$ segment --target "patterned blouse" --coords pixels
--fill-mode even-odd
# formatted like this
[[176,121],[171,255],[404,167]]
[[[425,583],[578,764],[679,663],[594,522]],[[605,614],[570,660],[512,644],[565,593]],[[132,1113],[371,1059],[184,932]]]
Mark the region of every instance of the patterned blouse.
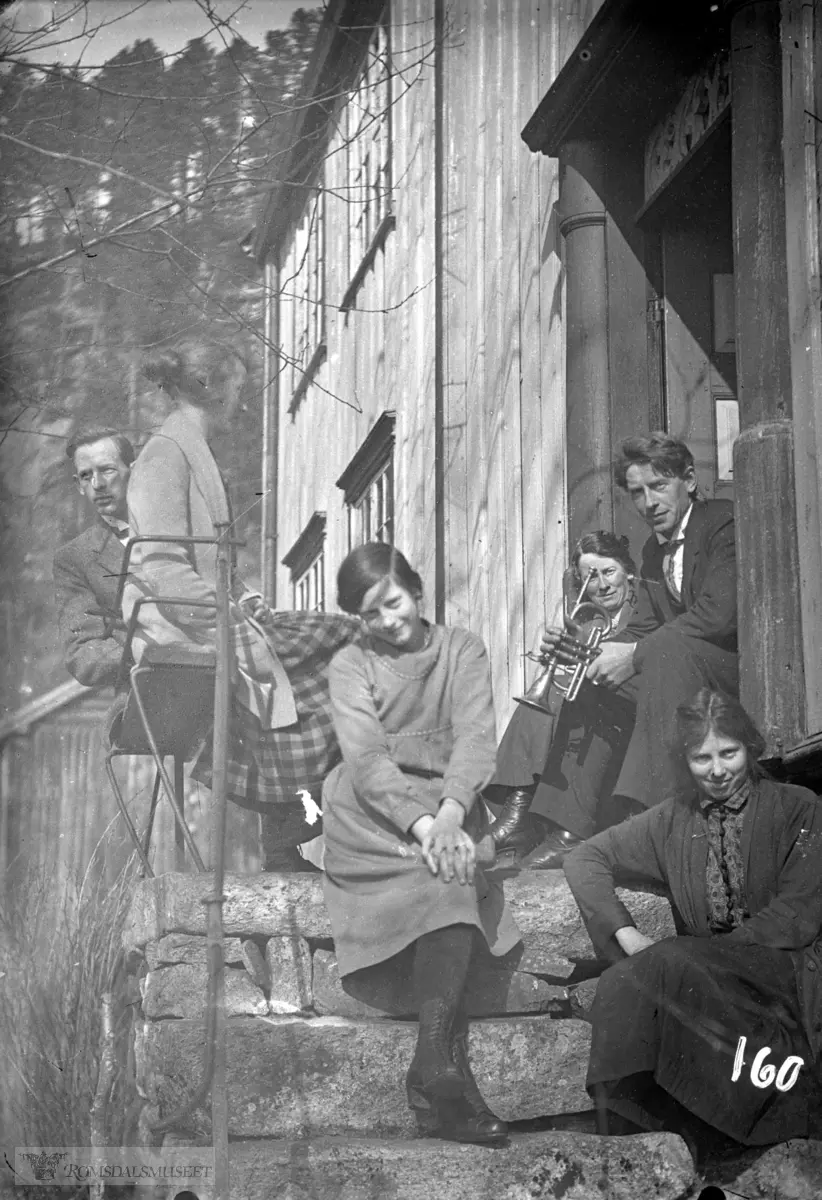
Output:
[[709,849],[706,876],[706,885],[710,928],[713,933],[725,933],[740,925],[748,915],[745,906],[745,882],[741,848],[741,834],[745,808],[752,793],[753,782],[749,777],[735,792],[722,803],[716,803],[706,796],[701,797],[699,803],[705,825]]

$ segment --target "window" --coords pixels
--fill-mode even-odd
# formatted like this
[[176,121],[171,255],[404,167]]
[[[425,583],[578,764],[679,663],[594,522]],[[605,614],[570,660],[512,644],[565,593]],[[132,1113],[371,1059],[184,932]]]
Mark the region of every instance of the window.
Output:
[[289,411],[293,413],[325,356],[324,289],[324,206],[322,193],[314,193],[304,211],[295,235],[281,283],[281,298],[284,303],[284,321],[291,324],[290,332],[287,328],[285,342],[289,348],[292,361],[292,396]]
[[391,139],[390,135],[391,91],[388,24],[385,16],[375,30],[369,43],[363,72],[344,110],[342,125],[347,157],[347,190],[349,221],[349,260],[351,281],[341,304],[343,312],[353,306],[354,297],[375,255],[394,223],[391,211]]
[[387,412],[382,414],[336,484],[343,490],[345,503],[348,511],[348,549],[369,541],[394,542],[394,475],[393,460],[395,413]]
[[30,200],[26,209],[15,221],[15,230],[19,243],[24,246],[42,243],[45,239],[45,206],[39,198]]
[[326,513],[315,512],[300,536],[282,560],[291,573],[293,607],[297,610],[325,612],[325,545]]

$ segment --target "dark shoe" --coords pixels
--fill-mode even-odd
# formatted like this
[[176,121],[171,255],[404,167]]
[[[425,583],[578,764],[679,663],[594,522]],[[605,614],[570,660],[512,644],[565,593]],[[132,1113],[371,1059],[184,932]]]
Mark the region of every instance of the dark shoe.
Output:
[[468,1102],[468,1098],[464,1096],[456,1100],[440,1102],[437,1109],[440,1120],[437,1132],[431,1135],[456,1142],[492,1146],[504,1146],[508,1139],[508,1125],[484,1106],[478,1110]]
[[534,816],[529,810],[533,799],[533,789],[517,788],[509,792],[499,816],[491,827],[490,832],[497,848],[497,858],[499,862],[505,857],[522,858],[538,845],[544,834],[544,825],[540,818]]
[[412,1091],[422,1092],[427,1100],[456,1098],[462,1095],[466,1083],[462,1072],[451,1056],[452,1033],[456,1014],[452,1005],[441,999],[433,999],[425,1002],[420,1011],[418,1039],[414,1057],[407,1078],[407,1086],[410,1102]]
[[322,872],[320,868],[300,854],[297,846],[293,846],[280,849],[270,855],[266,860],[263,870],[267,873],[280,873],[278,874],[305,872],[313,873]]
[[483,1100],[478,1107],[465,1096],[450,1100],[427,1096],[419,1081],[419,1077],[412,1068],[407,1077],[407,1092],[410,1106],[416,1118],[418,1135],[465,1143],[500,1146],[507,1142],[508,1126],[487,1108]]
[[585,840],[565,830],[558,829],[553,832],[526,857],[522,861],[521,866],[523,870],[548,870],[561,869],[566,855]]

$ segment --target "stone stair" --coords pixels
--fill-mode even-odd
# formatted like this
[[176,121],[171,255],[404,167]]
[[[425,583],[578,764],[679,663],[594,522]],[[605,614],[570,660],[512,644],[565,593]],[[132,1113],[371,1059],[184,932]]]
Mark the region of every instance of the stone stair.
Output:
[[[584,1085],[590,1039],[587,1016],[600,969],[562,872],[538,872],[506,881],[506,893],[524,942],[503,960],[484,956],[473,971],[469,996],[471,1061],[479,1084],[491,1107],[508,1122],[531,1122],[514,1129],[509,1147],[497,1150],[415,1138],[415,1122],[405,1100],[404,1079],[416,1036],[408,973],[388,974],[366,997],[342,991],[319,874],[228,876],[224,887],[229,1135],[232,1200],[496,1200],[588,1200],[669,1200],[699,1193],[686,1145],[672,1133],[606,1138],[543,1128],[592,1110]],[[200,1079],[206,982],[206,907],[210,876],[166,874],[137,886],[124,937],[143,997],[134,1043],[138,1087],[146,1099],[142,1128],[182,1106]],[[656,939],[675,932],[667,899],[643,891],[621,892],[641,930]],[[166,1144],[193,1145],[210,1141],[210,1114],[206,1106],[194,1113]],[[796,1200],[822,1195],[822,1169],[815,1165],[818,1190],[783,1192]],[[743,1196],[777,1195],[771,1191],[739,1190]],[[206,1200],[208,1187],[185,1194]]]

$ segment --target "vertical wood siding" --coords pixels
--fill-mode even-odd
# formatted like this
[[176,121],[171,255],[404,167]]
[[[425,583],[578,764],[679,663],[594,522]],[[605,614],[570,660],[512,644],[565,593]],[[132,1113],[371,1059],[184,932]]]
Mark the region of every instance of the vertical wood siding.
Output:
[[[87,695],[32,726],[27,732],[10,736],[0,747],[0,827],[3,833],[0,866],[10,886],[28,874],[50,879],[58,894],[68,886],[77,887],[90,872],[112,883],[133,851],[105,772],[106,747],[103,726],[108,700]],[[144,756],[115,759],[115,769],[137,829],[145,829],[154,774],[153,761]],[[258,822],[256,816],[230,805],[227,842],[229,870],[247,871],[258,866]],[[155,822],[151,859],[156,874],[175,869],[174,824],[169,804],[163,798]],[[209,793],[192,782],[188,787],[187,816],[201,852],[207,860],[209,844]]]
[[[282,397],[280,475],[280,547],[285,553],[317,510],[327,512],[326,570],[331,605],[334,575],[347,547],[344,505],[335,482],[382,410],[396,409],[396,543],[422,571],[433,616],[436,500],[435,437],[435,221],[441,217],[442,446],[445,620],[476,630],[489,647],[500,730],[530,670],[522,654],[537,644],[539,627],[555,613],[566,554],[564,499],[564,386],[561,247],[556,222],[557,170],[555,162],[528,152],[519,134],[597,8],[593,0],[441,0],[442,37],[436,46],[435,0],[395,0],[391,5],[391,45],[394,65],[392,123],[395,228],[347,315],[335,311],[357,264],[347,262],[346,157],[337,138],[326,161],[326,361],[292,418],[289,393]],[[442,129],[441,214],[435,208],[435,113]],[[441,55],[441,95],[436,88],[433,53]],[[289,579],[282,573],[280,596],[290,597]]]

